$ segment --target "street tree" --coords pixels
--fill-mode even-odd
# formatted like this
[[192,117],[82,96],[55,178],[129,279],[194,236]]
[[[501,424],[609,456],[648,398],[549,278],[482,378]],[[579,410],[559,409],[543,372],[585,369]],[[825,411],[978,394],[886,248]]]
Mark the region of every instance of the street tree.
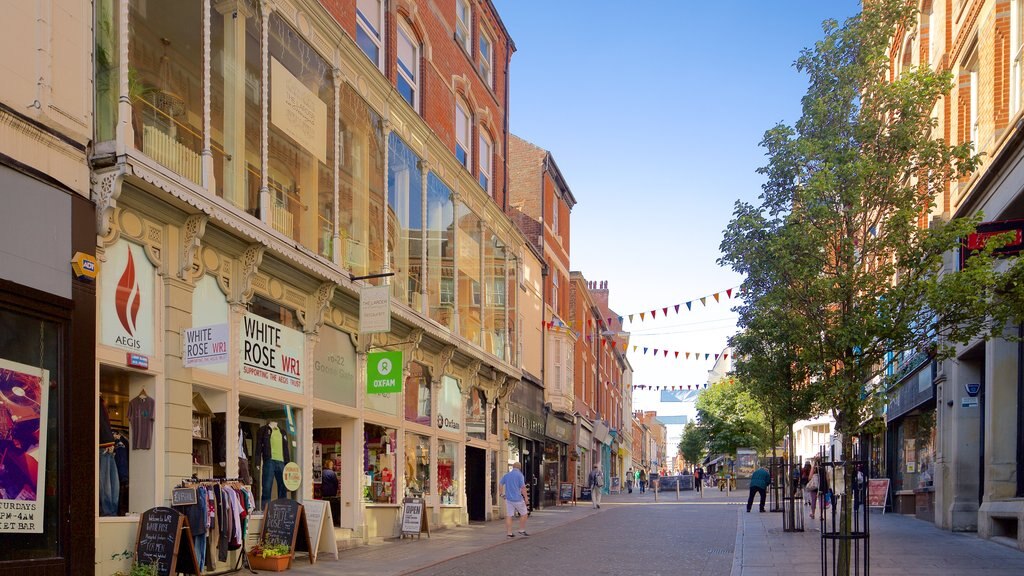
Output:
[[707,437],[703,430],[694,422],[690,420],[684,427],[678,447],[678,452],[683,455],[684,459],[695,467],[700,465],[707,453]]
[[727,377],[713,384],[701,392],[695,404],[697,412],[697,426],[706,438],[708,451],[713,454],[735,454],[738,448],[752,448],[761,453],[768,448],[769,440],[763,411],[760,406],[735,378]]
[[[847,455],[862,423],[873,415],[882,395],[867,393],[864,387],[884,376],[888,351],[933,350],[936,341],[962,342],[983,329],[988,304],[977,293],[992,288],[995,279],[990,266],[979,265],[968,271],[974,291],[966,290],[968,277],[945,273],[947,256],[976,224],[976,219],[952,219],[935,211],[934,201],[951,179],[965,177],[979,164],[970,143],[952,145],[937,137],[932,113],[937,103],[952,88],[950,73],[909,66],[890,78],[890,41],[898,30],[915,30],[917,5],[903,0],[879,0],[864,4],[863,12],[841,24],[825,22],[823,39],[801,52],[795,67],[808,76],[808,89],[802,100],[802,115],[793,126],[780,124],[767,131],[762,142],[769,161],[759,172],[766,177],[758,206],[739,202],[723,240],[721,262],[743,272],[770,263],[782,288],[760,304],[765,315],[781,305],[808,329],[793,342],[799,364],[806,370],[817,403],[830,409]],[[849,570],[849,541],[845,538],[840,553],[841,574]],[[843,510],[840,531],[850,533],[850,510]],[[759,250],[773,254],[773,261],[763,264]],[[852,485],[852,470],[847,470],[846,485]],[[752,288],[752,299],[766,296]]]

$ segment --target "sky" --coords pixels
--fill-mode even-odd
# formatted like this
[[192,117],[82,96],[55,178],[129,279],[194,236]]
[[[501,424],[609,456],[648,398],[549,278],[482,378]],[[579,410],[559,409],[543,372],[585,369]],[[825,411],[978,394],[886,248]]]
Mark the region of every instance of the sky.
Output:
[[[841,21],[859,11],[859,2],[848,0],[744,0],[726,3],[687,0],[623,2],[607,0],[492,0],[516,46],[510,65],[510,132],[551,152],[577,202],[571,213],[570,267],[592,281],[608,281],[611,308],[624,318],[631,336],[627,356],[634,370],[634,384],[646,386],[693,386],[705,383],[714,358],[736,331],[735,300],[726,297],[725,290],[738,287],[743,278],[718,263],[720,242],[737,200],[756,202],[763,179],[755,171],[767,162],[760,142],[764,132],[778,123],[793,124],[798,118],[807,79],[792,66],[802,49],[812,47],[822,36],[822,21],[831,18]],[[679,405],[659,404],[657,390],[635,390],[633,408],[678,414]],[[685,351],[701,353],[701,361],[685,360]],[[717,291],[722,303],[713,302]]]

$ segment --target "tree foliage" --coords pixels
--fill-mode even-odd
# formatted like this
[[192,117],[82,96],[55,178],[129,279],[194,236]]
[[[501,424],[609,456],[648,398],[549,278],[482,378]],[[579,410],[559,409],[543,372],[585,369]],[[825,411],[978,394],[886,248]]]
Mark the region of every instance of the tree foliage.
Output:
[[699,465],[707,453],[707,437],[703,429],[699,427],[696,423],[691,421],[685,425],[678,447],[678,451],[688,463]]
[[754,448],[760,452],[768,447],[769,441],[764,412],[759,404],[735,378],[730,377],[722,380],[701,392],[696,402],[697,416],[697,426],[705,438],[708,451],[713,454],[735,454],[737,448]]

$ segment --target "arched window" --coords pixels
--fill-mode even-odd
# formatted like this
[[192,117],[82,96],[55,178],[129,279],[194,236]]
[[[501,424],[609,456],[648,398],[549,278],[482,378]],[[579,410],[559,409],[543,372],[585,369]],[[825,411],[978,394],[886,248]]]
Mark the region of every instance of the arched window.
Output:
[[493,149],[492,141],[486,130],[480,129],[478,156],[479,174],[478,178],[481,186],[489,195],[492,191],[492,175],[493,171],[492,167]]
[[462,99],[456,99],[455,111],[456,157],[461,164],[468,169],[470,169],[471,163],[471,131],[472,123],[468,105]]

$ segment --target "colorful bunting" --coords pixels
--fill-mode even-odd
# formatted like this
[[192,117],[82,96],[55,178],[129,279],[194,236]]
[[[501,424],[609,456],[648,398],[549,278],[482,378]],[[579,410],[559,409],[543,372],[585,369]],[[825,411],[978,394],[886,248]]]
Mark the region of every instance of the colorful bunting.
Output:
[[726,290],[727,297],[731,298],[732,293],[733,289],[731,288]]
[[716,302],[719,302],[719,292],[718,294],[717,292],[713,294],[713,296]]
[[651,310],[651,312],[652,320],[656,318],[656,310]]
[[706,297],[701,297],[700,300],[702,304],[702,305],[706,307]]
[[675,306],[674,304],[674,309],[677,314],[679,310],[680,304],[676,304]]
[[692,311],[692,301],[688,301],[684,304],[686,304],[688,311]]

